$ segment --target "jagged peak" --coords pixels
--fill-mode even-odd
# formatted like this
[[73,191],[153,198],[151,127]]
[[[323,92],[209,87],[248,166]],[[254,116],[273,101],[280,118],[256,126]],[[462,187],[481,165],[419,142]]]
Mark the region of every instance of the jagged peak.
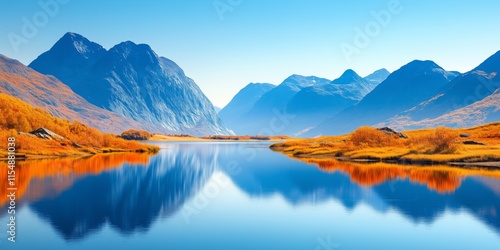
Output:
[[70,48],[74,48],[78,53],[84,55],[89,53],[102,52],[106,50],[100,45],[96,43],[91,41],[85,37],[77,33],[72,32],[68,32],[56,42],[50,51],[61,51],[59,50],[66,51]]

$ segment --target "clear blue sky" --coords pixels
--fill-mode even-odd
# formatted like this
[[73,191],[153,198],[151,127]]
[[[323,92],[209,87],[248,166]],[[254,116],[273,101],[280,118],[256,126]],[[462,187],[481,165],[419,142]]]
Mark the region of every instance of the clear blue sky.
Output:
[[[122,41],[129,40],[139,43],[148,43],[158,54],[176,61],[197,83],[215,105],[224,106],[236,92],[250,82],[267,82],[277,84],[291,74],[314,75],[331,79],[338,77],[345,69],[352,68],[363,76],[383,67],[393,71],[414,59],[430,59],[449,70],[468,71],[500,49],[500,20],[498,16],[500,1],[479,0],[465,1],[400,0],[399,13],[392,13],[390,22],[374,25],[376,21],[371,12],[387,11],[390,0],[366,0],[362,1],[334,0],[179,0],[155,1],[151,0],[129,1],[66,0],[44,21],[40,2],[49,2],[57,0],[37,0],[32,1],[2,0],[0,4],[0,53],[19,60],[26,64],[48,49],[67,31],[76,32],[108,48]],[[19,45],[16,52],[9,40],[9,34],[22,35],[23,17],[31,20],[38,18],[38,31]],[[371,28],[371,37],[348,61],[341,50],[342,44],[355,45],[356,27],[363,30],[367,27]],[[228,11],[216,10],[214,2]]]

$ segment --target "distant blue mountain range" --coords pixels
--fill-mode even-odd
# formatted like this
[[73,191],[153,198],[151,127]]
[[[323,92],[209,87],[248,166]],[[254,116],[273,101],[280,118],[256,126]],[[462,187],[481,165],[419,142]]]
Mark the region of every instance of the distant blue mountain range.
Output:
[[[500,78],[497,74],[500,70],[500,52],[497,52],[471,71],[463,74],[455,71],[448,71],[431,61],[413,61],[392,73],[384,69],[379,70],[363,78],[351,70],[345,71],[339,78],[332,81],[312,76],[308,77],[293,75],[266,93],[259,92],[260,100],[245,100],[245,95],[238,95],[223,109],[231,109],[233,113],[239,114],[238,119],[231,121],[229,127],[239,134],[254,134],[258,133],[283,134],[305,137],[312,137],[320,135],[333,135],[347,133],[363,125],[378,126],[390,126],[400,129],[412,129],[444,125],[454,127],[479,125],[486,122],[498,121],[500,117],[500,106],[496,100],[499,95]],[[239,110],[235,108],[234,101],[247,103],[245,109]],[[228,118],[221,116],[225,122]]]
[[[352,70],[345,71],[339,78],[332,81],[327,79],[311,76],[291,75],[275,88],[268,85],[264,88],[257,88],[252,84],[246,87],[236,95],[233,99],[220,113],[221,117],[226,124],[238,134],[280,134],[299,135],[314,127],[322,121],[357,103],[390,74],[387,70],[383,69],[377,71],[365,79]],[[248,93],[248,88],[257,89],[251,94],[241,94]],[[245,103],[245,109],[238,109],[241,103]],[[229,110],[236,115],[228,116]]]

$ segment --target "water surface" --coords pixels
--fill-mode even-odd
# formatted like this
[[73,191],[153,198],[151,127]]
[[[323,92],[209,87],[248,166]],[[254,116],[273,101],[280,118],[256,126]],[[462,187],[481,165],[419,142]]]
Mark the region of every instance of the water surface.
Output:
[[[0,233],[0,249],[79,249],[338,249],[497,249],[500,244],[500,180],[496,172],[439,167],[416,167],[383,165],[359,165],[325,160],[307,163],[299,161],[269,150],[268,143],[157,143],[163,148],[158,155],[134,154],[100,155],[82,159],[61,159],[24,162],[19,164],[18,202],[17,217],[18,223],[16,244],[8,242],[6,233]],[[7,225],[6,198],[1,198],[0,225]]]

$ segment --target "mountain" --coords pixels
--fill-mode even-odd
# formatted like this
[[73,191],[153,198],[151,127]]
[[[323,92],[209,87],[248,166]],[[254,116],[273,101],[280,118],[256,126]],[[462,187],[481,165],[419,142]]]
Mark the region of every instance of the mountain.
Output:
[[424,101],[429,99],[437,93],[453,79],[455,75],[446,71],[432,61],[421,61],[415,60],[402,67],[393,73],[360,101],[356,106],[347,109],[335,116],[327,120],[306,134],[308,136],[316,136],[322,134],[338,134],[350,132],[360,126],[365,125],[372,125],[385,120]]
[[250,83],[238,92],[226,106],[219,112],[219,116],[222,120],[229,128],[238,127],[242,115],[246,114],[263,95],[272,89],[277,86],[267,83]]
[[314,76],[310,76],[292,75],[284,80],[281,84],[266,93],[256,102],[254,106],[249,112],[255,114],[260,114],[261,112],[268,113],[273,109],[277,109],[281,111],[291,99],[296,94],[301,90],[307,87],[311,86],[327,84],[331,81],[330,80]]
[[454,128],[463,127],[469,127],[476,126],[487,123],[500,121],[500,89],[496,89],[494,93],[483,99],[474,103],[435,118],[428,118],[417,121],[412,121],[409,117],[401,116],[396,117],[386,122],[376,125],[379,126],[390,126],[399,130],[425,128],[430,128],[439,126],[456,127]]
[[286,131],[292,135],[298,135],[308,130],[322,122],[324,120],[357,103],[367,94],[374,89],[374,85],[361,77],[353,70],[349,69],[344,72],[340,77],[327,84],[317,85],[307,87],[298,92],[289,102],[286,107],[288,113],[295,115],[295,119],[291,122]]
[[[46,74],[50,74],[66,81],[76,93],[95,105],[132,119],[142,124],[152,124],[154,132],[179,133],[186,133],[196,135],[221,134],[229,134],[232,132],[223,125],[212,104],[199,88],[193,80],[186,76],[181,68],[171,60],[158,56],[147,44],[136,44],[129,41],[120,43],[107,51],[101,50],[99,46],[79,35],[72,33],[67,33],[48,51],[43,54],[30,64],[35,70],[39,70]],[[77,62],[65,64],[61,70],[56,61],[59,57],[62,61]]]
[[16,60],[0,55],[0,93],[4,93],[18,98],[31,105],[41,108],[50,113],[54,116],[71,120],[76,120],[106,132],[120,133],[128,129],[133,128],[152,129],[149,126],[140,124],[133,120],[119,115],[91,104],[83,98],[75,93],[67,86],[54,77],[41,74],[26,66]]
[[[239,134],[254,134],[258,133],[298,135],[303,133],[314,127],[324,120],[357,103],[377,85],[376,80],[368,81],[360,77],[355,71],[348,69],[340,77],[332,81],[322,78],[311,76],[292,75],[276,87],[262,90],[260,85],[249,85],[239,92],[225,110],[220,114],[225,123]],[[383,77],[384,69],[372,74],[374,79]]]
[[353,98],[360,100],[374,89],[380,82],[377,83],[377,80],[372,80],[371,82],[361,77],[353,70],[349,69],[344,72],[339,78],[332,81],[331,84],[336,85],[346,93],[350,93]]
[[250,110],[240,117],[242,118],[231,128],[238,134],[279,134],[286,133],[286,128],[292,121],[287,113],[286,107],[289,101],[301,90],[310,86],[328,84],[330,80],[313,76],[292,75],[284,80],[281,84],[265,93],[258,99]]
[[390,74],[390,72],[384,68],[382,68],[365,77],[364,79],[373,85],[377,85],[384,81]]
[[90,41],[86,38],[76,33],[67,32],[60,40],[56,42],[50,50],[42,54],[31,63],[28,66],[43,74],[48,74],[53,75],[72,88],[76,86],[81,79],[86,75],[93,66],[107,51],[100,45]]
[[452,81],[439,93],[430,99],[425,101],[401,114],[400,115],[415,121],[435,118],[483,99],[493,93],[496,89],[500,88],[500,81],[495,78],[500,71],[500,50],[473,70],[457,77]]

